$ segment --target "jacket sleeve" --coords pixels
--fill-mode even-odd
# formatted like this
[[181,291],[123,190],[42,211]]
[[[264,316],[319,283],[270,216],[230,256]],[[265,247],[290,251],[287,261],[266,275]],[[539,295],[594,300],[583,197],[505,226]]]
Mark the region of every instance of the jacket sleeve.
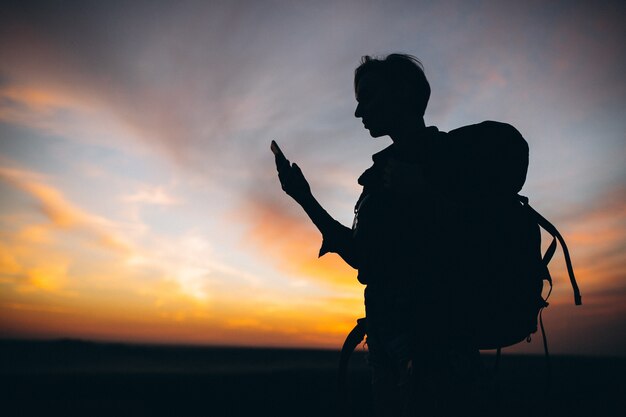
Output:
[[322,244],[318,256],[320,257],[330,252],[336,253],[346,262],[355,269],[358,269],[358,265],[352,229],[349,228],[341,224],[335,220],[334,220],[324,227]]

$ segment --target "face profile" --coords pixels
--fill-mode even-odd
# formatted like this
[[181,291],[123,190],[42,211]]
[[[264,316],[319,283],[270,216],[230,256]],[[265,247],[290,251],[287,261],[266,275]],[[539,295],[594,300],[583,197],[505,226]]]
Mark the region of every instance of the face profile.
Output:
[[370,72],[363,75],[356,87],[356,92],[357,107],[355,111],[355,117],[361,118],[364,126],[370,133],[371,137],[379,137],[389,135],[393,124],[393,104],[388,98],[384,84],[384,80],[374,72]]

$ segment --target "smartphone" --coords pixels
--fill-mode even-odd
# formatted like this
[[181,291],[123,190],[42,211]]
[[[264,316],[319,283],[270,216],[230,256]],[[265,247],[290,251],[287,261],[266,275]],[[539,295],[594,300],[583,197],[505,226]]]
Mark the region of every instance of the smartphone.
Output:
[[276,157],[277,161],[281,164],[289,164],[289,162],[278,145],[273,139],[271,142],[271,150],[274,154]]

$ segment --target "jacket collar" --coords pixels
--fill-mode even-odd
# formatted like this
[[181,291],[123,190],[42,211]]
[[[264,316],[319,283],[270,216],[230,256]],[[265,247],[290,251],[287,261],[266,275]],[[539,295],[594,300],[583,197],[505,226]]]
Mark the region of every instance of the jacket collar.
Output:
[[365,171],[358,179],[358,183],[363,186],[372,184],[377,181],[380,177],[388,159],[393,158],[410,163],[419,163],[425,160],[432,151],[432,147],[439,131],[437,127],[432,126],[424,129],[420,137],[415,140],[410,147],[410,151],[399,155],[396,148],[393,144],[374,154],[372,158],[374,165]]

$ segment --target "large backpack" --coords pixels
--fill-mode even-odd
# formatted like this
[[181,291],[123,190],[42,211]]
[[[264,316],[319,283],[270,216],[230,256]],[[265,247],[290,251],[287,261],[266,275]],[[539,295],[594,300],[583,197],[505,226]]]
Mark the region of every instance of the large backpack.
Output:
[[[500,349],[527,340],[537,331],[538,319],[542,329],[544,347],[547,355],[548,351],[541,316],[552,288],[552,279],[547,267],[556,250],[557,240],[561,245],[574,294],[575,305],[581,305],[581,297],[575,278],[567,246],[562,236],[554,226],[530,206],[527,198],[518,194],[525,182],[528,166],[528,144],[517,130],[509,124],[488,121],[464,127],[448,132],[437,144],[441,158],[436,164],[444,183],[455,184],[451,192],[461,204],[455,212],[448,239],[457,245],[446,245],[462,252],[457,259],[460,266],[453,274],[461,274],[460,279],[468,283],[469,293],[447,294],[464,298],[463,311],[467,314],[476,346],[480,349],[497,349],[499,358]],[[360,319],[348,336],[342,349],[339,370],[339,389],[345,389],[346,369],[350,354],[365,336],[365,319]],[[544,255],[541,254],[541,227],[554,238]],[[547,295],[543,297],[544,280],[550,287]]]
[[[574,294],[575,305],[581,305],[581,296],[576,283],[568,249],[563,238],[555,227],[529,205],[527,198],[518,194],[524,184],[528,167],[528,144],[517,130],[508,124],[487,121],[451,131],[447,134],[448,148],[457,153],[453,158],[458,166],[457,182],[465,194],[464,199],[462,224],[468,245],[463,256],[464,279],[469,280],[471,291],[468,311],[470,315],[476,344],[479,349],[500,349],[528,339],[536,332],[542,309],[548,306],[547,300],[552,286],[552,280],[547,266],[555,252],[558,240],[561,244]],[[541,254],[541,227],[554,237],[545,254]],[[544,281],[551,287],[546,296],[542,296]]]

